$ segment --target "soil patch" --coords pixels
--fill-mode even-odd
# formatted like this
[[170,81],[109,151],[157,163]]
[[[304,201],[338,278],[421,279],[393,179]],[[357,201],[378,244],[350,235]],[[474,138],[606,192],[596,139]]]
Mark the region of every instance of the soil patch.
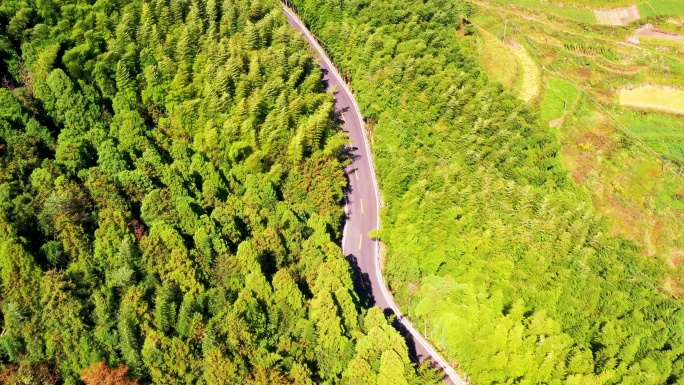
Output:
[[632,75],[638,73],[641,69],[638,67],[623,67],[607,61],[605,60],[600,62],[596,63],[597,66],[609,72],[623,74],[628,75]]
[[589,146],[593,149],[597,150],[602,151],[609,147],[611,143],[610,139],[605,135],[601,133],[590,132],[586,132],[577,138],[578,145],[584,145],[585,147]]
[[579,76],[587,78],[590,77],[592,72],[591,71],[589,68],[580,68],[576,70],[576,72]]
[[634,6],[605,10],[594,10],[594,14],[598,24],[607,25],[623,26],[640,19],[640,14],[637,5],[632,5]]
[[669,294],[676,298],[680,298],[684,292],[681,283],[675,277],[669,276],[665,278],[663,288]]
[[639,37],[643,37],[668,40],[684,43],[684,36],[671,32],[654,28],[650,24],[636,30],[635,36]]
[[668,264],[673,268],[677,268],[682,265],[683,262],[684,264],[684,251],[679,250],[673,251],[668,259]]

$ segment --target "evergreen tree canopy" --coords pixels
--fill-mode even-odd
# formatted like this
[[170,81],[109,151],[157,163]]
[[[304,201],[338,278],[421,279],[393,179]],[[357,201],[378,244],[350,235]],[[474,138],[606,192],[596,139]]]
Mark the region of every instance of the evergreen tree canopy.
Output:
[[[233,384],[338,383],[360,369],[369,378],[384,378],[409,383],[434,382],[434,375],[411,365],[405,345],[383,316],[366,314],[352,288],[350,269],[335,242],[341,235],[344,146],[348,142],[335,123],[331,95],[322,91],[321,73],[304,40],[288,26],[276,1],[118,0],[7,0],[0,2],[0,238],[0,382],[11,384]],[[368,344],[380,349],[366,355]]]

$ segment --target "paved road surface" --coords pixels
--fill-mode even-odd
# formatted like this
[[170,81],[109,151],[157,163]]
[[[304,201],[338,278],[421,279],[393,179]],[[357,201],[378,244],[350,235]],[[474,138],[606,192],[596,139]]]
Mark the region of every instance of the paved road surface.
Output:
[[346,170],[349,180],[350,188],[347,194],[347,220],[345,226],[343,240],[343,252],[355,270],[357,290],[366,304],[379,306],[387,315],[396,314],[396,320],[394,325],[406,339],[409,350],[414,359],[420,360],[431,359],[435,367],[441,368],[445,374],[444,382],[460,385],[467,384],[421,336],[403,316],[396,305],[384,282],[379,264],[377,242],[367,236],[368,232],[379,227],[379,206],[377,185],[367,140],[365,135],[362,117],[352,94],[317,41],[295,14],[286,7],[283,8],[288,21],[296,30],[300,31],[320,56],[319,65],[324,72],[323,80],[327,87],[336,86],[338,91],[335,96],[335,107],[341,114],[343,121],[343,129],[348,132],[353,142],[351,150],[355,160]]

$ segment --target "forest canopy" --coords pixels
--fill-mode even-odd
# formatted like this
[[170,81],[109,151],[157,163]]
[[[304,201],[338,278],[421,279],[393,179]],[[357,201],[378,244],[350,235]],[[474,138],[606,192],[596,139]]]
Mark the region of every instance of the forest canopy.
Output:
[[467,21],[476,9],[469,1],[429,0],[418,2],[351,0],[293,0],[295,7],[350,80],[373,135],[373,148],[385,207],[378,236],[387,245],[384,274],[401,307],[415,323],[476,384],[544,383],[591,384],[618,383],[643,384],[684,384],[684,316],[679,299],[666,295],[664,288],[680,270],[666,265],[628,241],[610,235],[609,225],[595,211],[588,196],[570,180],[560,160],[557,133],[539,124],[538,114],[488,79],[475,59],[460,47],[473,29]]
[[323,91],[320,71],[304,40],[288,26],[277,1],[251,0],[2,0],[0,7],[0,355],[0,382],[8,384],[228,384],[345,383],[412,384],[436,382],[434,372],[412,365],[405,343],[378,309],[363,310],[353,289],[350,267],[337,244],[341,230],[346,138],[335,122],[331,95]]

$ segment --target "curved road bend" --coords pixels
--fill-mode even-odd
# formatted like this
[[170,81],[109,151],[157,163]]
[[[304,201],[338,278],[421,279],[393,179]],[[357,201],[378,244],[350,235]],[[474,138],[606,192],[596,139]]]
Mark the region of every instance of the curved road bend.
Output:
[[367,295],[366,302],[370,305],[378,305],[387,315],[396,314],[394,326],[404,335],[412,355],[419,360],[431,359],[434,366],[443,370],[445,382],[457,385],[466,385],[466,381],[462,379],[414,328],[401,312],[388,291],[382,276],[379,261],[378,242],[368,237],[368,232],[380,227],[379,212],[379,195],[369,147],[365,133],[363,120],[359,109],[351,92],[328,57],[313,35],[306,28],[303,23],[291,10],[284,6],[284,11],[290,25],[303,34],[309,43],[318,53],[320,57],[319,65],[323,71],[323,80],[327,87],[337,86],[338,91],[335,96],[335,108],[341,115],[343,122],[342,126],[352,140],[354,146],[350,150],[355,160],[346,169],[350,184],[347,196],[347,219],[345,225],[342,246],[344,254],[351,263],[355,271],[358,288],[362,296]]

